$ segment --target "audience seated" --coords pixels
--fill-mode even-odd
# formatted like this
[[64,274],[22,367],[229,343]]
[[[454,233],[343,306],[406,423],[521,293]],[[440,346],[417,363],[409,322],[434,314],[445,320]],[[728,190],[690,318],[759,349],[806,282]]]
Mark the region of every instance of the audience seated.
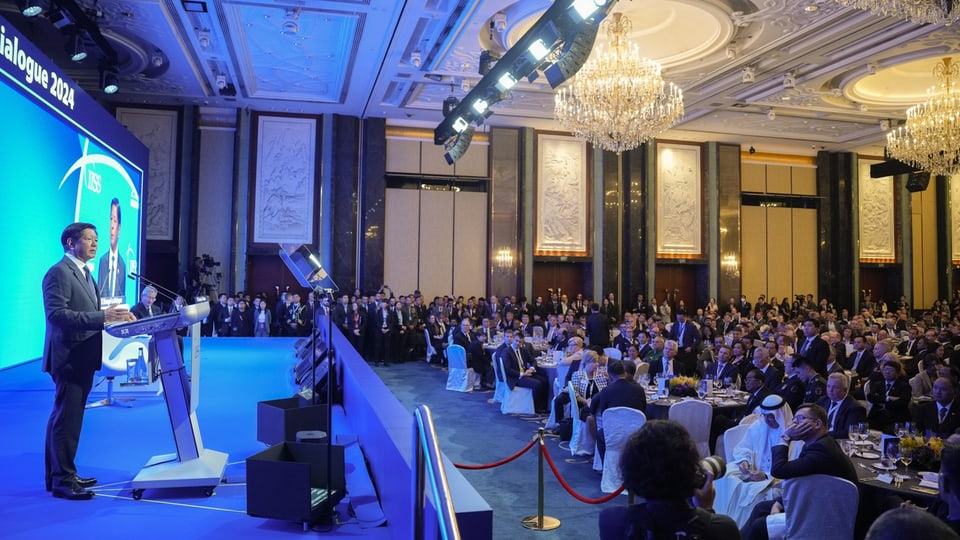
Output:
[[866,422],[866,409],[849,395],[850,379],[844,372],[830,374],[826,386],[826,395],[816,403],[828,411],[827,418],[828,432],[834,439],[847,439],[850,425]]
[[956,407],[956,385],[950,378],[939,378],[934,381],[932,393],[933,400],[921,403],[914,409],[913,419],[919,433],[944,437],[950,437],[960,426],[960,407]]
[[866,397],[872,405],[868,418],[871,429],[876,429],[892,434],[894,423],[910,421],[909,407],[911,398],[911,388],[904,376],[902,368],[897,360],[887,360],[882,363],[881,373],[882,379],[878,381],[871,381],[869,392]]
[[[592,350],[582,351],[578,369],[571,377],[577,400],[576,404],[571,406],[571,414],[577,414],[581,420],[585,420],[589,412],[590,400],[608,385],[608,379],[605,366],[600,365],[600,356]],[[564,406],[570,403],[569,392],[559,392],[554,399],[555,420],[558,424],[564,420]]]
[[604,411],[613,407],[630,407],[646,413],[646,400],[644,388],[634,380],[635,368],[634,364],[628,361],[611,360],[607,362],[606,368],[609,384],[589,401],[589,415],[586,419],[587,425],[595,437],[601,460],[605,457],[605,446],[602,426],[599,421]]

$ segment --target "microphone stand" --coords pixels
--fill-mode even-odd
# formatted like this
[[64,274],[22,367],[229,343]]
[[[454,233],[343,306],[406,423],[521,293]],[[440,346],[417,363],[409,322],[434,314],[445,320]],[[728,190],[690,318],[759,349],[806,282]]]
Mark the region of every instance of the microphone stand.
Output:
[[130,272],[128,276],[137,280],[141,280],[154,287],[174,304],[176,301],[176,297],[179,295],[157,283],[135,272]]

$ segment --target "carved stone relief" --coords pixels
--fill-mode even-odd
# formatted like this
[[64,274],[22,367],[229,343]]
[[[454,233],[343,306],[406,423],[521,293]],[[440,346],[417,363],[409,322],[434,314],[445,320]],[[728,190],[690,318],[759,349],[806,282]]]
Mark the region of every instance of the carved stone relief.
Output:
[[656,235],[657,241],[657,255],[661,257],[687,257],[702,255],[702,198],[700,146],[680,145],[657,143],[656,207],[657,225]]
[[895,220],[893,186],[893,177],[871,178],[869,169],[872,162],[861,160],[859,164],[859,204],[860,258],[861,262],[896,262],[895,238]]
[[147,207],[143,210],[145,217],[145,237],[149,240],[174,240],[175,188],[176,182],[177,112],[172,110],[136,109],[118,108],[116,113],[119,121],[149,149],[149,164],[147,173],[146,192]]
[[317,123],[315,119],[260,116],[258,124],[258,141],[256,168],[253,242],[258,243],[313,243],[314,205],[314,172]]
[[586,143],[571,137],[540,134],[539,139],[537,181],[537,229],[535,254],[565,254],[588,255],[587,232],[588,217],[587,212],[588,194]]

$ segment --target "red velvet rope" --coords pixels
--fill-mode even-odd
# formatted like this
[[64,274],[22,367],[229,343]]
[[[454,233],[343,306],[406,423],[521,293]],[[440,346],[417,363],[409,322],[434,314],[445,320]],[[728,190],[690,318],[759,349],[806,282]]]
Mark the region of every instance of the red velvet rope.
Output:
[[537,438],[529,442],[525,447],[515,454],[504,459],[493,463],[481,465],[470,465],[454,463],[454,466],[459,469],[474,470],[479,470],[492,468],[500,466],[510,462],[518,458],[532,448],[537,441]]
[[594,499],[581,496],[570,487],[560,474],[555,465],[551,457],[545,444],[541,444],[544,456],[552,471],[564,489],[572,496],[583,503],[592,504],[601,504],[611,500],[618,496],[624,489],[622,485],[614,492],[602,497]]

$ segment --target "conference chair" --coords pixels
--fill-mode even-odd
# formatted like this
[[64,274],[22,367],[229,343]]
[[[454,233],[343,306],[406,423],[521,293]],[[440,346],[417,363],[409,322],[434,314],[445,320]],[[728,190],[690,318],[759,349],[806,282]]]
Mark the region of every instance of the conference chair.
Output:
[[671,405],[668,411],[668,418],[677,422],[684,426],[690,434],[697,447],[701,457],[709,457],[709,438],[713,412],[713,407],[708,403],[692,399],[679,402]]
[[446,385],[446,389],[461,392],[472,392],[474,387],[479,381],[479,375],[466,365],[466,351],[461,345],[452,345],[447,348],[448,366],[448,376]]
[[596,443],[595,439],[588,429],[585,423],[580,418],[579,408],[577,405],[576,395],[572,381],[566,386],[570,396],[570,405],[571,403],[570,415],[573,423],[572,436],[570,442],[570,449],[572,457],[580,455],[586,456],[595,454]]
[[622,352],[618,349],[613,347],[609,347],[604,349],[604,354],[608,359],[615,360],[622,360]]
[[859,493],[856,485],[846,479],[823,474],[816,474],[784,480],[783,487],[784,513],[768,517],[767,522],[770,540],[815,538],[819,540],[848,540],[854,537],[854,531],[859,500]]
[[535,411],[533,399],[533,389],[519,386],[510,389],[505,380],[502,359],[498,357],[496,361],[499,365],[499,371],[497,372],[498,382],[502,382],[506,388],[505,395],[501,405],[501,414],[509,414],[534,415]]
[[605,493],[611,493],[617,490],[622,484],[622,479],[619,470],[619,463],[623,448],[630,436],[646,422],[646,416],[642,411],[628,407],[613,407],[604,411],[602,415],[602,423],[597,425],[602,427],[606,447],[602,465],[601,490]]

